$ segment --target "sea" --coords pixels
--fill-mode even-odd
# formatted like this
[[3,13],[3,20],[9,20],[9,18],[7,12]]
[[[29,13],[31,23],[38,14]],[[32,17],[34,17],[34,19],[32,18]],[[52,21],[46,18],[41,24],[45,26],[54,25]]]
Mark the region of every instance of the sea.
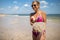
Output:
[[[47,19],[60,19],[60,14],[47,14]],[[11,14],[13,15],[24,16],[30,16],[30,14]]]

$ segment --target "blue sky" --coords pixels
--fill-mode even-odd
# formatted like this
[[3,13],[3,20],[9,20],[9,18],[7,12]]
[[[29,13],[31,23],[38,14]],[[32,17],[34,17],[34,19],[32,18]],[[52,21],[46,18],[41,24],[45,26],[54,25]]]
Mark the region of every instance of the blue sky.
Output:
[[[32,2],[33,1],[35,0],[0,0],[0,13],[3,14],[1,13],[6,14],[31,14],[29,13],[33,12],[33,10],[31,6]],[[42,10],[46,12],[48,14],[60,14],[60,0],[38,0],[40,3],[40,10]]]

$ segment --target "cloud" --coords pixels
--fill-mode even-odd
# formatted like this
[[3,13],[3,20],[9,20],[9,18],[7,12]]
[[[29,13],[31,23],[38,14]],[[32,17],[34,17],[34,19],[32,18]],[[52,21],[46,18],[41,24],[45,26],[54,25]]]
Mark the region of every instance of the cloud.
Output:
[[17,6],[14,7],[17,11],[19,7]]
[[45,5],[40,8],[47,8],[49,7]]
[[44,7],[43,5],[44,8],[49,7],[45,5]]
[[45,1],[40,1],[40,3],[47,4],[49,3]]
[[4,10],[4,8],[0,8],[0,10]]
[[48,8],[48,5],[47,7],[48,3],[49,2],[44,1],[40,1],[41,5],[41,8]]
[[13,3],[17,4],[18,2],[17,1],[13,1]]
[[8,6],[9,10],[11,7],[12,6]]
[[14,5],[16,6],[13,7],[13,11],[15,11],[19,9],[19,6]]
[[28,7],[30,5],[28,4],[24,4],[25,7]]
[[[23,6],[25,5],[21,6],[19,10],[16,12],[22,14],[28,14],[32,12],[32,10],[30,6]],[[29,13],[27,13],[27,12],[28,12]]]

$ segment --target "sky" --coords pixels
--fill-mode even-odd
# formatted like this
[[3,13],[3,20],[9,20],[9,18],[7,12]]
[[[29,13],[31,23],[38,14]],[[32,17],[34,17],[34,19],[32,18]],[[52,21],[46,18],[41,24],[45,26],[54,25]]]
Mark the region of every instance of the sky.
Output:
[[[35,0],[0,0],[0,14],[29,14],[33,12],[34,12],[31,6],[33,1]],[[40,3],[40,10],[44,11],[45,12],[47,13],[45,14],[60,14],[60,0],[38,0]]]

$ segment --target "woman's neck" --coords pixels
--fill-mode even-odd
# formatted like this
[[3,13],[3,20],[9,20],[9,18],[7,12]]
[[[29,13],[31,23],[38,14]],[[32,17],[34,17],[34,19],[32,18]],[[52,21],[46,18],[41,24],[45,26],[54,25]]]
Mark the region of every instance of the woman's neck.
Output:
[[37,13],[39,12],[39,8],[37,11],[34,12]]

